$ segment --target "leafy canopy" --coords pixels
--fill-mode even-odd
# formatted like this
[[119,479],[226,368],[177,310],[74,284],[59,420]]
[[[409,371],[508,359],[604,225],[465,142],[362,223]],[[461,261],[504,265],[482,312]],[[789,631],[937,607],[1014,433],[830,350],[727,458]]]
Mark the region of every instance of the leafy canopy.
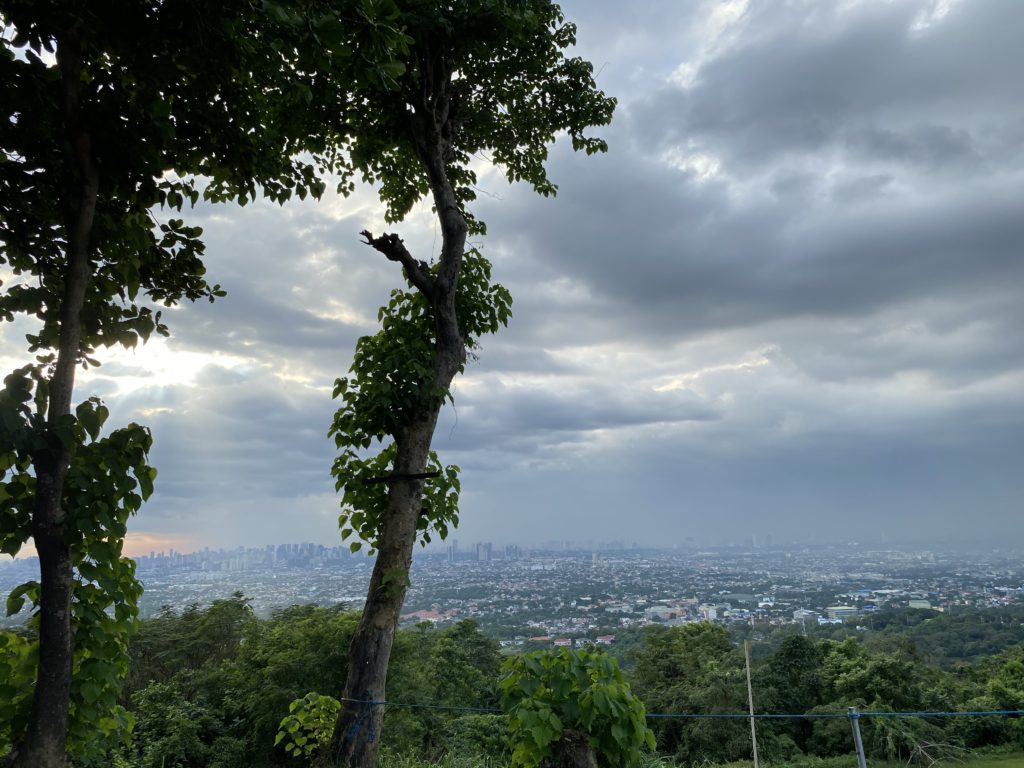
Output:
[[352,190],[356,173],[363,181],[380,185],[380,197],[387,205],[387,221],[400,221],[430,190],[430,169],[416,143],[427,139],[415,133],[413,113],[427,113],[443,125],[444,171],[465,216],[465,204],[475,199],[476,174],[472,163],[481,157],[494,164],[512,181],[524,181],[546,197],[557,192],[545,169],[549,146],[560,134],[568,134],[574,148],[590,154],[607,150],[605,141],[585,135],[586,128],[609,123],[616,103],[595,87],[592,64],[578,57],[566,57],[564,51],[576,42],[576,26],[566,21],[558,5],[546,0],[461,0],[441,4],[427,0],[381,0],[380,5],[392,10],[387,20],[403,30],[409,42],[408,55],[394,67],[394,78],[388,82],[366,79],[356,84],[351,94],[350,139],[345,152],[335,157],[344,176],[338,190]]

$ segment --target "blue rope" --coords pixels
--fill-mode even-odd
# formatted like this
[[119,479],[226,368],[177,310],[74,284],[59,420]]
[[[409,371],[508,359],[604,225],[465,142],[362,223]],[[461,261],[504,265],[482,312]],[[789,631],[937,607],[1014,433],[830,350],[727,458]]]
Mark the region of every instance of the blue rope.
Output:
[[360,732],[364,722],[368,722],[367,742],[371,743],[375,741],[375,727],[372,712],[372,706],[385,704],[385,702],[370,701],[347,699],[341,699],[341,701],[363,705],[361,714],[355,720],[349,730],[347,735],[350,740],[354,740]]
[[860,712],[860,716],[887,717],[944,717],[967,716],[998,716],[1017,717],[1024,716],[1024,710],[990,710],[988,711],[946,711],[924,712],[886,712],[882,711],[872,712]]
[[[795,713],[756,713],[752,716],[748,713],[646,713],[648,719],[748,719],[752,717],[756,719],[823,719],[869,717],[911,717],[932,718],[969,716],[974,717],[985,716],[1024,717],[1024,710],[1001,710],[973,711],[927,711],[905,712],[865,711],[854,713],[847,712]],[[497,714],[502,714],[503,710],[494,708],[472,707],[352,699],[343,698],[339,701],[366,706],[364,714],[354,723],[353,728],[361,727],[361,721],[371,710],[372,706],[386,706],[398,708]],[[372,742],[373,726],[371,717],[370,730]],[[352,735],[358,734],[358,728]]]
[[752,716],[748,713],[720,713],[716,714],[686,713],[648,713],[645,717],[653,719],[748,719],[752,717],[756,719],[816,719],[878,717],[911,717],[930,718],[968,716],[1000,716],[1013,717],[1024,716],[1024,710],[992,710],[988,711],[929,711],[907,712],[865,711],[853,713],[846,712],[840,713],[756,713]]
[[379,705],[400,708],[466,712],[483,713],[502,714],[504,710],[493,708],[454,706],[412,703],[402,703],[386,701],[368,701],[345,698],[341,698],[340,701],[357,704],[364,704],[370,706]]
[[849,717],[848,713],[824,713],[802,714],[779,714],[757,713],[753,715],[746,713],[647,713],[645,717],[651,719],[739,719],[746,720],[752,717],[756,719],[788,719],[811,718],[845,718]]

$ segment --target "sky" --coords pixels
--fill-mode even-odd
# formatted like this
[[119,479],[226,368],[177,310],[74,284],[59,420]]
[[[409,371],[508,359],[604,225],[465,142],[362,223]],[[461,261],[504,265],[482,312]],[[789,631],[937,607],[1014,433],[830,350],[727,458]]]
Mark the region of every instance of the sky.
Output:
[[[474,213],[488,223],[488,236],[475,240],[515,299],[510,327],[484,341],[441,418],[433,444],[445,461],[462,467],[460,543],[619,542],[664,546],[762,542],[1023,540],[1024,495],[1024,124],[1024,4],[1014,0],[791,0],[714,2],[566,0],[561,7],[578,26],[578,54],[594,61],[599,86],[620,101],[612,125],[599,130],[610,152],[587,158],[560,142],[552,149],[548,171],[560,194],[547,200],[483,167]],[[371,188],[349,197],[304,203],[198,206],[187,220],[204,227],[209,277],[229,291],[226,299],[165,312],[173,336],[135,352],[105,352],[102,367],[79,378],[78,396],[99,394],[112,409],[112,426],[134,420],[152,427],[158,491],[132,523],[131,551],[305,542],[340,543],[329,439],[333,381],[346,373],[357,337],[376,330],[376,309],[402,281],[396,266],[360,242],[360,230],[398,232],[418,259],[437,256],[441,238],[427,206],[390,228]],[[3,329],[0,356],[8,368],[26,359],[21,325]]]

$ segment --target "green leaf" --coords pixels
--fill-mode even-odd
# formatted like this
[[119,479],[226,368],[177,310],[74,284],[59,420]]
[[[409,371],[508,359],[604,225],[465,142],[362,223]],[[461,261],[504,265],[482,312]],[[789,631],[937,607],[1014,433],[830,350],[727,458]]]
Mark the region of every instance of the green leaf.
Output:
[[38,581],[28,581],[17,586],[10,592],[6,602],[6,613],[8,617],[12,616],[20,612],[25,604],[26,598],[34,603],[38,601],[39,587]]
[[532,727],[529,729],[534,741],[538,747],[545,747],[551,740],[552,735],[549,729],[548,729],[538,725]]
[[19,613],[25,604],[25,598],[20,596],[9,596],[6,601],[6,615],[9,617]]
[[622,746],[626,746],[628,737],[626,729],[619,723],[617,722],[612,724],[611,729],[611,735],[618,744]]

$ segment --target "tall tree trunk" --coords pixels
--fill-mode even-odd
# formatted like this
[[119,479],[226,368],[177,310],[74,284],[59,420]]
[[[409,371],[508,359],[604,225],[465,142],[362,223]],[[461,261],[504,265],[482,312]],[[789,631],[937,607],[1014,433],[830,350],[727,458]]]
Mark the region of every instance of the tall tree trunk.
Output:
[[[417,534],[417,524],[420,513],[422,481],[403,479],[392,483],[389,487],[387,516],[379,540],[379,547],[361,620],[350,646],[349,663],[342,709],[333,735],[331,761],[334,765],[372,767],[375,763],[379,736],[382,728],[383,706],[365,703],[384,701],[387,671],[395,633],[408,584],[408,575]],[[424,471],[437,415],[436,411],[409,428],[402,440],[398,441],[394,469],[395,474],[412,474]]]
[[594,748],[590,746],[589,739],[586,733],[572,729],[565,729],[560,738],[552,748],[553,755],[544,768],[599,768]]
[[[350,646],[349,665],[341,709],[333,735],[328,763],[349,768],[374,768],[382,725],[384,707],[366,703],[384,701],[388,663],[408,583],[408,573],[417,536],[417,522],[422,508],[422,481],[403,479],[389,483],[388,512],[378,539],[378,552],[360,624]],[[434,381],[426,386],[423,408],[394,436],[397,450],[392,472],[398,476],[423,472],[427,464],[433,434],[443,399],[435,393],[447,391],[467,356],[455,309],[455,297],[468,227],[445,171],[444,160],[445,145],[433,106],[418,113],[413,129],[420,157],[427,172],[442,233],[442,249],[438,274],[434,277],[412,257],[397,238],[368,239],[371,245],[391,259],[402,263],[411,282],[431,301],[435,327]]]
[[93,156],[91,138],[81,119],[82,62],[80,41],[73,32],[58,37],[57,62],[61,73],[67,161],[72,179],[66,216],[67,244],[57,361],[49,386],[47,447],[35,455],[36,493],[31,528],[40,564],[40,614],[38,671],[26,741],[16,753],[12,764],[18,768],[62,768],[67,765],[66,741],[73,656],[71,612],[73,569],[69,545],[66,541],[62,500],[64,484],[70,461],[70,449],[56,436],[56,421],[70,413],[81,337],[80,317],[89,275],[89,245],[98,194],[98,173]]

